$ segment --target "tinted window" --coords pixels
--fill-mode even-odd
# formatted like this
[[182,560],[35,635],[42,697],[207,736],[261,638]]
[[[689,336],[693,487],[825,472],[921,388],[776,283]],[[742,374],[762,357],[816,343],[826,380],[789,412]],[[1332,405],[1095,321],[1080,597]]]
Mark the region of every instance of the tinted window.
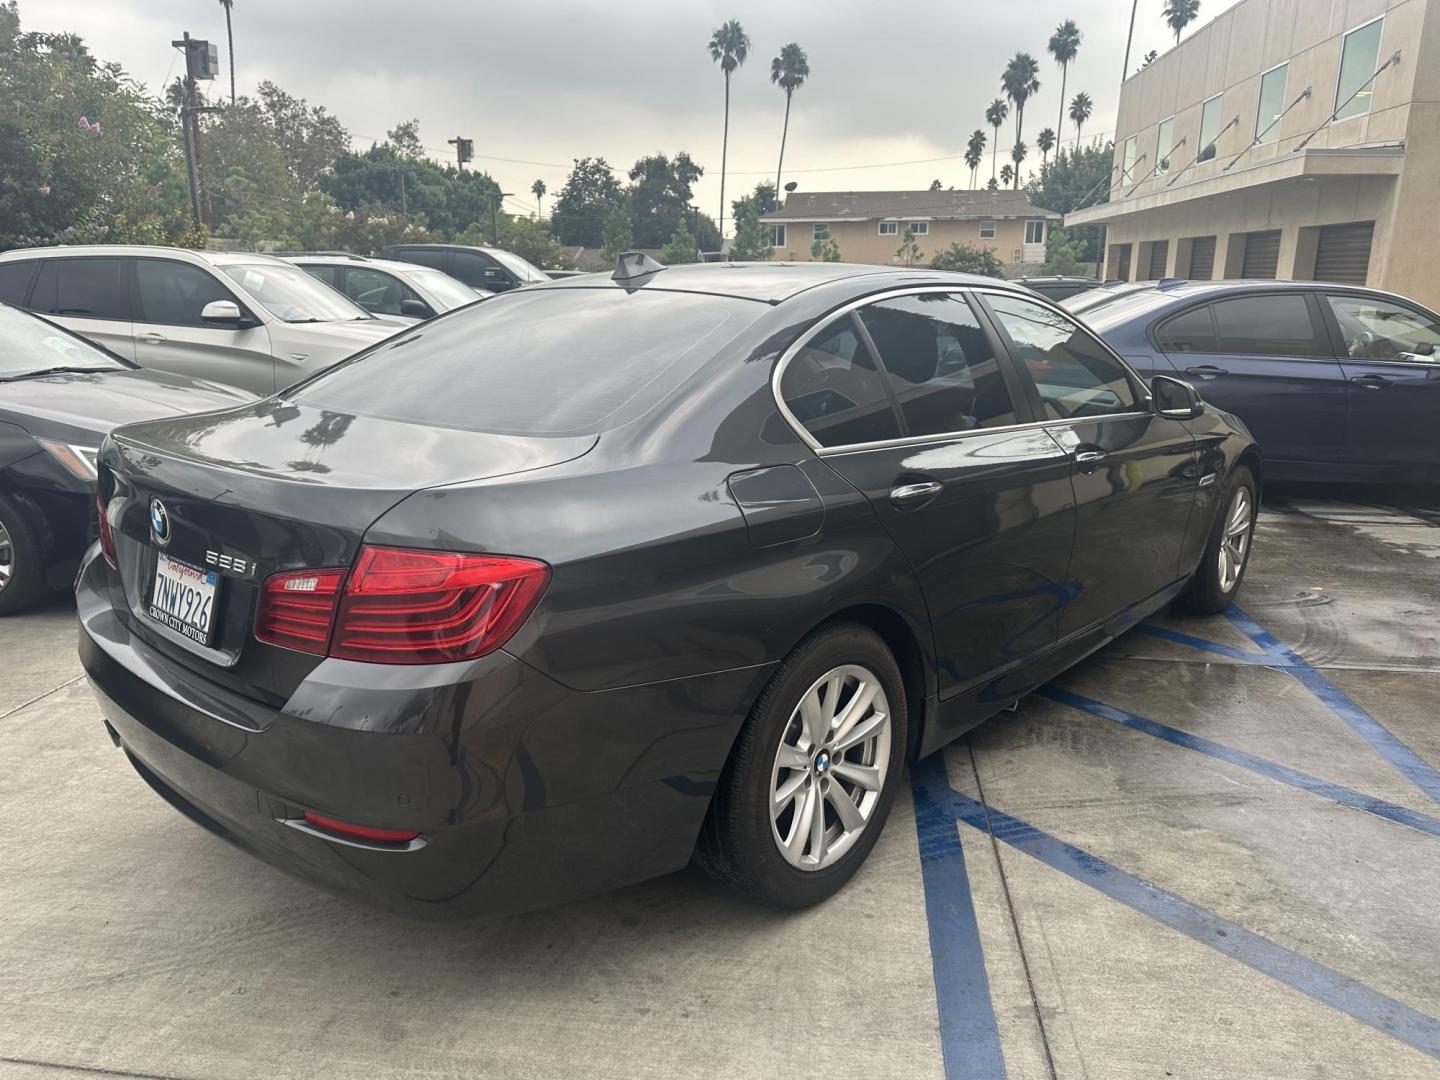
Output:
[[138,304],[137,321],[170,325],[209,326],[200,317],[205,304],[220,300],[235,301],[235,296],[210,274],[193,265],[165,260],[141,259],[136,262]]
[[443,249],[414,247],[400,249],[396,257],[400,260],[443,270],[448,269],[447,264],[449,252]]
[[1252,296],[1219,301],[1213,305],[1218,351],[1226,353],[1292,356],[1320,356],[1329,352],[1317,343],[1307,301],[1301,293]]
[[372,313],[399,314],[402,299],[419,299],[413,290],[392,275],[364,267],[349,267],[345,276],[345,293]]
[[326,264],[315,264],[302,266],[306,273],[332,287],[336,287],[338,266]]
[[343,363],[296,390],[296,399],[316,407],[414,423],[504,434],[567,435],[601,432],[635,418],[700,369],[730,337],[768,310],[766,305],[735,298],[645,291],[629,295],[618,289],[521,290],[494,298],[408,332],[351,363]]
[[909,435],[932,435],[1017,423],[1014,403],[989,340],[967,302],[957,295],[926,293],[879,302],[862,309],[861,318],[879,352]]
[[455,252],[452,266],[449,272],[457,279],[469,285],[495,290],[511,288],[513,284],[511,277],[486,257],[474,252]]
[[788,409],[822,446],[840,446],[899,438],[902,432],[877,366],[849,316],[839,318],[803,347],[789,360],[781,379],[781,395]]
[[1012,342],[1021,361],[1038,387],[1046,419],[1064,419],[1135,411],[1137,399],[1126,370],[1096,339],[1057,311],[1020,298],[990,294],[985,298]]
[[1330,295],[1325,297],[1335,315],[1349,356],[1358,359],[1440,363],[1440,325],[1432,318],[1384,298]]
[[1162,325],[1158,334],[1160,346],[1165,352],[1192,352],[1211,353],[1216,351],[1216,340],[1210,308],[1205,305],[1181,314]]
[[35,269],[35,260],[0,263],[0,301],[19,306],[24,304],[29,285]]
[[117,258],[55,258],[44,260],[30,305],[35,311],[60,316],[93,317],[130,320],[129,294],[124,281],[122,261]]

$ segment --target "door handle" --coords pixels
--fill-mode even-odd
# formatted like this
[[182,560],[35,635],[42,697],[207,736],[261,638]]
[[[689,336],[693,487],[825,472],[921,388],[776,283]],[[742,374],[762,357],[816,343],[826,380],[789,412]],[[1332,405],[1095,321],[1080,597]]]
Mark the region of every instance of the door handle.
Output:
[[1186,373],[1192,375],[1205,379],[1209,379],[1228,374],[1228,370],[1214,365],[1207,364],[1191,366],[1186,368]]
[[157,344],[164,343],[168,340],[164,335],[154,332],[145,332],[137,335],[138,341],[148,344]]
[[1109,457],[1105,451],[1097,449],[1077,451],[1074,460],[1082,472],[1090,473],[1095,471]]
[[1350,382],[1361,388],[1371,390],[1379,390],[1392,385],[1392,380],[1386,376],[1371,374],[1351,378]]
[[934,497],[943,490],[943,484],[936,481],[926,481],[899,485],[893,488],[890,494],[891,501],[900,504],[913,503]]

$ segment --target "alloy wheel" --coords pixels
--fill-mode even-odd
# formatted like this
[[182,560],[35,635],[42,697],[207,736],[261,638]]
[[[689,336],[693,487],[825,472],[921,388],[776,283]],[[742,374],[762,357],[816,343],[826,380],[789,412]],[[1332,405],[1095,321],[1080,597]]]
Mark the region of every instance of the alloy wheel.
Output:
[[1251,532],[1252,503],[1249,491],[1243,487],[1238,487],[1232,500],[1226,519],[1218,556],[1219,585],[1222,592],[1227,593],[1234,589],[1244,568]]
[[892,727],[888,700],[878,676],[867,668],[854,664],[835,667],[816,680],[799,700],[783,732],[772,770],[770,811],[773,837],[788,864],[810,872],[832,865],[848,851],[868,825],[884,791],[890,758]]
[[11,582],[14,572],[15,550],[10,534],[4,523],[0,521],[0,591],[4,590]]

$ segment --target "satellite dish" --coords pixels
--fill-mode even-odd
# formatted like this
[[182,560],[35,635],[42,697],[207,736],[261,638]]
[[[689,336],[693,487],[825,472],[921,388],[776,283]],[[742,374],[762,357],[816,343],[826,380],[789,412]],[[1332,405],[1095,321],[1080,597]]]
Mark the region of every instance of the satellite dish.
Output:
[[793,193],[797,188],[797,182],[791,181],[784,184],[784,190],[788,193]]

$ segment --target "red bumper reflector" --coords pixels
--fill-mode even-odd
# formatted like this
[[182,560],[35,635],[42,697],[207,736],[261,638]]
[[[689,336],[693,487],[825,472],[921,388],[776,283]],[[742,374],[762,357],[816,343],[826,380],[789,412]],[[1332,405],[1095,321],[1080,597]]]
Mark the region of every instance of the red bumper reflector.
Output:
[[106,562],[113,569],[118,569],[117,557],[112,529],[108,517],[108,508],[106,500],[97,483],[96,496],[98,515],[98,526],[102,552]]
[[417,831],[386,829],[352,824],[307,811],[303,816],[308,824],[344,837],[375,842],[407,843],[415,839],[421,834]]

